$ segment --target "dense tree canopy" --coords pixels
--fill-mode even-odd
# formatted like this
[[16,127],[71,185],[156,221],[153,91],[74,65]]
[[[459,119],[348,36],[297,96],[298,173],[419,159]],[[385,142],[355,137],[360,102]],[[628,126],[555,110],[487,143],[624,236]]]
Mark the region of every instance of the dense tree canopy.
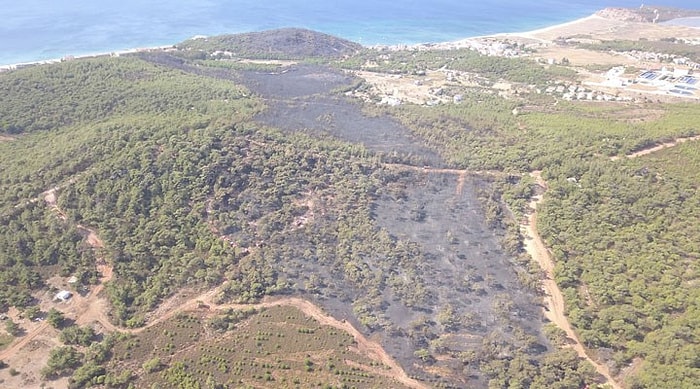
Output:
[[[484,329],[481,318],[457,314],[454,305],[435,306],[425,264],[437,260],[413,239],[394,236],[377,222],[377,200],[385,196],[401,204],[411,174],[390,169],[365,147],[324,136],[284,132],[260,125],[253,117],[264,109],[264,102],[233,81],[236,67],[207,61],[170,65],[130,57],[79,60],[0,73],[0,132],[14,139],[0,142],[0,296],[0,309],[35,306],[37,293],[48,289],[47,278],[75,275],[82,286],[98,283],[97,259],[106,260],[114,269],[114,278],[105,286],[115,324],[128,327],[143,326],[146,314],[182,287],[198,290],[219,287],[219,301],[251,302],[269,294],[294,293],[344,301],[366,331],[402,332],[387,319],[388,299],[425,314],[401,334],[416,348],[413,360],[430,365],[441,349],[465,370],[477,365],[492,387],[533,388],[578,388],[590,383],[594,372],[569,349],[547,352],[547,342],[519,328],[507,294],[495,299],[492,320],[505,323],[506,333]],[[597,105],[558,101],[534,94],[508,100],[476,88],[465,91],[462,105],[367,107],[366,114],[389,114],[408,127],[419,140],[438,152],[450,167],[494,173],[479,193],[488,225],[504,235],[503,246],[514,259],[522,254],[518,224],[508,216],[522,217],[534,188],[526,173],[540,169],[549,186],[537,220],[539,229],[555,256],[557,284],[564,290],[568,314],[585,345],[612,359],[619,369],[636,362],[638,369],[626,382],[630,388],[691,387],[700,381],[699,230],[699,173],[687,167],[700,166],[696,142],[635,159],[614,158],[666,140],[698,134],[700,110],[696,104]],[[483,57],[468,50],[452,51],[394,51],[374,71],[413,73],[441,67],[480,74],[486,86],[501,79],[528,84],[575,78],[570,70],[511,59]],[[132,376],[108,374],[104,367],[115,339],[99,343],[89,327],[68,327],[60,335],[66,345],[51,351],[45,377],[73,374],[72,385],[125,384]],[[473,294],[499,288],[498,279],[475,273],[461,281]],[[481,334],[483,343],[463,352],[449,340],[459,331]],[[385,54],[367,50],[339,61],[336,66],[356,68]],[[517,267],[522,283],[537,290],[538,270]],[[97,251],[85,241],[86,228],[97,230],[106,247]],[[229,329],[233,317],[208,323],[215,331]],[[52,309],[46,318],[56,327],[62,327],[63,315]],[[186,377],[182,365],[167,366],[169,377]],[[635,120],[646,109],[663,112],[652,120]],[[419,206],[404,216],[418,222],[426,217]],[[146,370],[162,369],[160,361]],[[205,42],[190,43],[192,51]],[[512,213],[500,207],[506,200]]]

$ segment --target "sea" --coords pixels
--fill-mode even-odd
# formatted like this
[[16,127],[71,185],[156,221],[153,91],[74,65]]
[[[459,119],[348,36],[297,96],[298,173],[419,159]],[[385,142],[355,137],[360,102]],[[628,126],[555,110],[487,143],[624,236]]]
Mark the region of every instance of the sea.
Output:
[[[4,65],[139,48],[173,45],[194,36],[256,31],[285,27],[301,27],[328,33],[366,45],[388,45],[445,42],[494,33],[528,31],[585,17],[604,7],[640,7],[642,2],[629,0],[539,0],[535,1],[513,0],[215,0],[0,0],[0,65]],[[654,5],[697,9],[697,0],[654,0]]]

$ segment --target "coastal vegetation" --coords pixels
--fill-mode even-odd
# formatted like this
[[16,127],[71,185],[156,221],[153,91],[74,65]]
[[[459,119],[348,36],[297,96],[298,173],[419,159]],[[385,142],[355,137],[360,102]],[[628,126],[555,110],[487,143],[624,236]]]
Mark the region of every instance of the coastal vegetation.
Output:
[[611,40],[588,44],[581,44],[580,48],[601,51],[628,52],[634,51],[658,53],[669,55],[668,62],[672,61],[673,57],[682,57],[696,62],[700,62],[700,48],[696,45],[691,44],[675,38],[670,38],[661,40]]
[[[173,386],[200,387],[216,383],[224,386],[355,387],[398,386],[384,372],[390,368],[357,354],[353,337],[333,326],[321,324],[290,307],[209,312],[203,303],[162,322],[153,321],[154,311],[176,296],[214,291],[211,301],[217,305],[259,303],[264,297],[299,296],[315,302],[337,318],[378,339],[416,380],[435,387],[580,388],[598,382],[596,370],[566,345],[565,335],[541,321],[541,272],[523,251],[520,224],[534,195],[544,191],[527,173],[539,170],[547,185],[536,224],[556,260],[554,279],[565,295],[567,314],[584,346],[619,373],[629,388],[692,388],[700,379],[698,225],[700,175],[687,167],[700,165],[696,142],[636,158],[624,157],[657,144],[699,135],[700,109],[696,104],[566,102],[533,91],[556,81],[576,81],[576,72],[564,66],[544,66],[528,59],[486,57],[469,50],[368,50],[338,39],[296,30],[267,34],[190,40],[171,53],[70,61],[0,74],[0,133],[13,139],[0,144],[0,249],[0,312],[16,308],[32,320],[47,319],[64,345],[50,351],[42,376],[48,380],[70,376],[71,387]],[[473,74],[474,85],[453,91],[463,98],[451,104],[383,106],[350,102],[338,95],[368,86],[359,80],[338,76],[339,69],[408,75],[439,69]],[[107,335],[65,317],[59,304],[45,300],[72,278],[74,293],[101,286],[109,303],[108,318],[121,332]],[[368,123],[405,132],[406,148],[386,149],[359,128]],[[304,63],[289,74],[268,71],[278,64],[242,64],[215,52],[230,51],[237,58],[294,59]],[[492,84],[503,81],[535,86],[507,99],[493,92]],[[109,267],[114,276],[103,286],[98,265]],[[20,338],[23,330],[8,319],[5,332]],[[267,49],[293,46],[296,41],[313,42],[297,51]],[[96,231],[103,245],[87,239]],[[267,88],[269,80],[286,88]],[[306,122],[323,127],[314,132]],[[285,87],[304,84],[291,92]]]
[[346,69],[362,69],[375,72],[398,74],[416,74],[427,70],[446,69],[453,71],[467,72],[476,76],[481,82],[492,83],[501,80],[529,84],[544,85],[551,81],[563,79],[572,80],[576,78],[576,72],[563,66],[551,66],[546,68],[532,61],[513,58],[484,56],[470,49],[436,50],[423,49],[419,50],[410,49],[402,50],[373,50],[367,49],[340,62],[337,65]]

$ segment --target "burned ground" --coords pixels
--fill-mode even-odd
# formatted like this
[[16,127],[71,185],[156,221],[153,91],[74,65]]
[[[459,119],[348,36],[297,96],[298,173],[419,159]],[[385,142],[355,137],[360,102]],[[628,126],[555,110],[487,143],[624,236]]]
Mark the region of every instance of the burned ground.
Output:
[[231,53],[237,56],[248,58],[263,58],[268,59],[277,58],[281,59],[314,57],[327,58],[339,57],[352,54],[363,48],[357,43],[318,32],[299,28],[284,28],[274,30],[201,38],[190,39],[178,45],[181,50],[201,51],[209,54],[222,51]]
[[347,86],[353,82],[353,77],[339,71],[320,66],[308,65],[295,65],[273,72],[247,71],[242,73],[242,77],[239,81],[266,99],[287,99],[307,97],[319,94],[326,95],[336,88]]
[[[292,260],[285,264],[286,274],[299,285],[299,292],[316,301],[336,317],[344,318],[370,334],[380,334],[383,344],[409,373],[450,385],[486,386],[477,364],[467,365],[456,357],[461,353],[484,354],[488,342],[518,344],[532,355],[547,350],[547,342],[541,334],[542,321],[539,298],[518,280],[516,263],[500,247],[501,232],[489,227],[476,191],[488,185],[487,181],[466,172],[438,168],[445,165],[439,155],[426,147],[407,129],[388,117],[372,117],[364,115],[361,106],[331,92],[353,82],[351,78],[340,72],[316,66],[294,66],[281,73],[246,72],[243,77],[248,88],[265,99],[268,109],[257,117],[258,122],[287,131],[324,135],[363,145],[370,153],[379,154],[383,162],[401,162],[394,165],[380,165],[383,186],[374,197],[371,218],[378,228],[389,233],[393,240],[415,246],[416,258],[396,265],[405,268],[387,267],[380,255],[371,255],[353,263],[368,273],[381,274],[383,289],[374,298],[348,281],[348,268],[342,269],[342,260],[330,266],[309,253],[314,252],[314,234],[323,234],[310,227],[284,236],[277,244],[294,246],[296,251],[307,253],[307,260]],[[331,224],[344,215],[328,212],[325,217],[315,219],[316,225]],[[370,321],[363,316],[370,308],[379,310]],[[427,350],[432,356],[427,357],[416,350]],[[315,282],[309,282],[309,274],[313,274]]]
[[[532,337],[528,346],[535,353],[545,350],[547,341],[539,335],[541,328],[541,315],[536,296],[518,281],[515,263],[503,251],[499,243],[501,231],[491,229],[486,223],[480,201],[476,195],[478,188],[488,185],[476,177],[467,177],[461,188],[457,174],[433,172],[428,169],[422,172],[410,171],[394,183],[392,193],[386,193],[377,200],[374,215],[377,224],[398,238],[418,243],[424,254],[423,279],[431,292],[431,306],[426,310],[409,309],[396,301],[391,301],[386,313],[395,327],[394,332],[404,336],[387,336],[385,345],[390,353],[399,356],[411,355],[416,349],[429,348],[437,355],[452,355],[470,350],[480,352],[486,339],[492,336],[515,343],[515,332],[522,331]],[[467,376],[478,376],[478,369],[468,370]],[[408,359],[400,359],[408,366],[412,362]],[[455,360],[443,360],[445,367]],[[474,380],[461,382],[476,385]],[[422,326],[418,332],[416,326]]]
[[340,71],[318,66],[294,66],[277,73],[245,72],[240,81],[256,93],[265,99],[269,109],[256,118],[264,124],[287,131],[300,131],[316,134],[328,134],[345,141],[360,144],[372,152],[380,154],[388,161],[399,161],[418,166],[426,165],[441,166],[442,163],[437,153],[421,144],[407,129],[387,116],[366,116],[359,105],[333,92],[354,83],[354,78]]

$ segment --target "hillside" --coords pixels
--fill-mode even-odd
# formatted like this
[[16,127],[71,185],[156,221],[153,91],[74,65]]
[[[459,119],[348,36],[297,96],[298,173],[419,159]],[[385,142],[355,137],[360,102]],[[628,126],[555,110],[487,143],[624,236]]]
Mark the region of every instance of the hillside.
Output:
[[667,7],[649,6],[642,5],[640,8],[607,8],[596,13],[598,15],[606,18],[630,22],[659,23],[679,18],[692,17],[700,16],[700,10],[695,10],[683,9]]
[[[128,56],[82,59],[0,73],[0,281],[0,312],[7,317],[0,338],[0,385],[15,387],[142,387],[179,385],[183,387],[368,387],[659,388],[691,388],[700,380],[698,324],[698,192],[697,159],[700,107],[695,100],[671,96],[579,100],[563,98],[563,91],[580,88],[589,69],[569,63],[554,65],[523,57],[484,56],[471,49],[373,50],[310,31],[290,29],[187,41],[173,50],[157,50]],[[66,302],[54,298],[61,289],[74,293]]]
[[318,32],[295,28],[287,28],[267,31],[209,37],[194,38],[176,45],[179,50],[195,53],[205,53],[209,55],[230,56],[239,58],[284,59],[297,59],[313,57],[324,58],[335,58],[353,54],[363,47],[359,44]]

